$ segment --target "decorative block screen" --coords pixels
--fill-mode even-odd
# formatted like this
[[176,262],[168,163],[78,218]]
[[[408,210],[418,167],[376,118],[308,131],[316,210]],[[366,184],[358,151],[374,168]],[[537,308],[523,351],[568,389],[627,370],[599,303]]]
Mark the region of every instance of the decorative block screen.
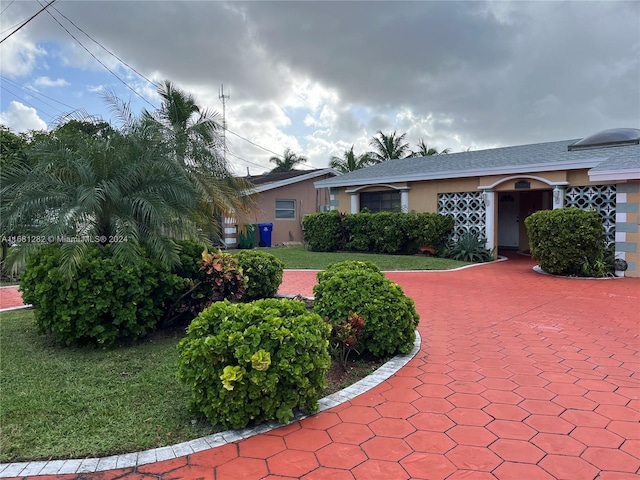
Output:
[[615,242],[616,193],[616,185],[596,185],[592,186],[585,186],[567,187],[565,194],[565,207],[574,207],[585,210],[589,209],[593,209],[597,211],[603,219],[603,230],[609,245]]
[[446,193],[438,194],[438,213],[444,215],[452,215],[455,221],[453,236],[457,237],[462,234],[470,231],[476,233],[481,237],[485,237],[485,209],[482,192],[463,192],[459,193]]

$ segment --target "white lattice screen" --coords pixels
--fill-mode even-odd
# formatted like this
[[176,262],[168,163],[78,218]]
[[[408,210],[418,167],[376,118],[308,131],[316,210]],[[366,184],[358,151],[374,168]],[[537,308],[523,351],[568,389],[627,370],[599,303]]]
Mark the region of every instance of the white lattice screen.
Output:
[[607,240],[608,244],[613,244],[615,240],[616,195],[616,185],[595,185],[591,186],[585,186],[567,187],[565,194],[565,206],[579,208],[584,210],[589,209],[593,209],[597,211],[603,219],[603,230]]
[[453,235],[455,237],[470,231],[476,233],[481,237],[485,237],[485,209],[482,192],[461,192],[459,193],[446,193],[438,194],[438,213],[444,215],[449,215],[453,216],[455,223]]

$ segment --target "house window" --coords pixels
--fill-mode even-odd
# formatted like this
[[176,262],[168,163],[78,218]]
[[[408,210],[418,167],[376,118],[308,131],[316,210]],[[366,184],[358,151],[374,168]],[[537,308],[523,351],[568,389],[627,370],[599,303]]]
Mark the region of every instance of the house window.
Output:
[[275,205],[275,219],[296,219],[296,204],[295,200],[276,200]]
[[373,213],[384,211],[401,211],[401,196],[399,191],[391,190],[392,191],[368,192],[364,192],[360,193],[360,210],[366,208]]

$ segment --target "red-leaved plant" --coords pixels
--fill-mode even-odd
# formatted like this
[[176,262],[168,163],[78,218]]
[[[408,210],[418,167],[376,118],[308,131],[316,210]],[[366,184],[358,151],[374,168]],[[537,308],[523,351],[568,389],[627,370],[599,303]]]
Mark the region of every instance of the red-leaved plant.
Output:
[[351,311],[347,318],[332,324],[332,329],[330,337],[330,345],[332,354],[339,362],[346,371],[348,359],[352,351],[354,351],[359,354],[358,348],[360,348],[364,335],[365,319],[360,315]]

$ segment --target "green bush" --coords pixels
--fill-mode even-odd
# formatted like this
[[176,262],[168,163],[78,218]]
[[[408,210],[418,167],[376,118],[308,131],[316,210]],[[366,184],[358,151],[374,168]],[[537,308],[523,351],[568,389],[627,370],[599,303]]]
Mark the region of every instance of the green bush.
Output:
[[408,353],[412,348],[419,319],[413,300],[405,295],[399,286],[365,264],[354,268],[354,262],[346,262],[332,265],[329,269],[317,274],[318,283],[314,288],[314,311],[334,325],[349,317],[353,311],[365,318],[364,348],[375,356],[382,357],[398,353]]
[[302,224],[304,231],[304,237],[309,246],[310,250],[326,252],[341,250],[344,245],[344,238],[341,214],[337,211],[324,212],[316,213],[303,217]]
[[325,375],[330,365],[330,357],[327,350],[330,327],[316,314],[308,312],[303,302],[285,299],[265,299],[245,304],[232,304],[226,301],[215,303],[200,314],[190,325],[187,336],[179,344],[178,376],[191,390],[190,409],[203,414],[212,424],[227,428],[244,428],[248,423],[276,419],[286,423],[292,418],[294,407],[313,412],[317,411],[320,392],[326,386]]
[[543,210],[536,212],[525,219],[532,257],[538,261],[540,266],[545,272],[557,275],[580,276],[600,276],[604,275],[606,268],[604,261],[604,240],[602,219],[597,212],[577,209],[572,207],[568,208],[549,210]]
[[360,212],[362,213],[346,215],[343,219],[343,223],[345,232],[346,240],[345,248],[352,251],[367,252],[373,251],[374,240],[372,236],[372,224],[374,221],[374,214],[366,212]]
[[445,256],[454,260],[477,263],[489,262],[494,260],[492,252],[485,247],[487,241],[475,233],[468,231],[459,236],[457,240],[451,240],[444,253]]
[[283,277],[284,263],[272,254],[266,252],[253,250],[246,250],[237,253],[235,256],[247,282],[247,291],[245,295],[245,299],[252,300],[262,298],[266,298],[275,296],[282,282]]
[[323,272],[319,272],[319,277],[325,278],[329,276],[333,272],[341,270],[351,270],[355,271],[357,270],[370,271],[374,272],[381,273],[380,267],[372,261],[368,260],[348,260],[339,262],[328,265],[328,266]]
[[184,281],[154,260],[143,258],[134,264],[121,265],[112,259],[113,248],[110,244],[102,248],[94,247],[81,259],[73,278],[69,279],[60,270],[60,245],[51,245],[28,258],[26,269],[22,276],[21,289],[25,303],[33,304],[35,308],[34,314],[38,329],[43,333],[52,333],[58,342],[68,345],[82,345],[111,346],[118,342],[132,342],[154,330],[163,316],[164,311],[184,287]]
[[372,240],[372,248],[375,253],[388,254],[397,254],[406,251],[409,238],[407,234],[407,224],[408,214],[397,212],[379,212],[371,216],[370,229],[368,234]]
[[414,251],[421,246],[431,246],[435,248],[436,254],[439,256],[443,254],[449,235],[453,229],[455,223],[452,216],[447,216],[434,213],[410,213],[407,217],[407,235],[409,239],[409,251]]

